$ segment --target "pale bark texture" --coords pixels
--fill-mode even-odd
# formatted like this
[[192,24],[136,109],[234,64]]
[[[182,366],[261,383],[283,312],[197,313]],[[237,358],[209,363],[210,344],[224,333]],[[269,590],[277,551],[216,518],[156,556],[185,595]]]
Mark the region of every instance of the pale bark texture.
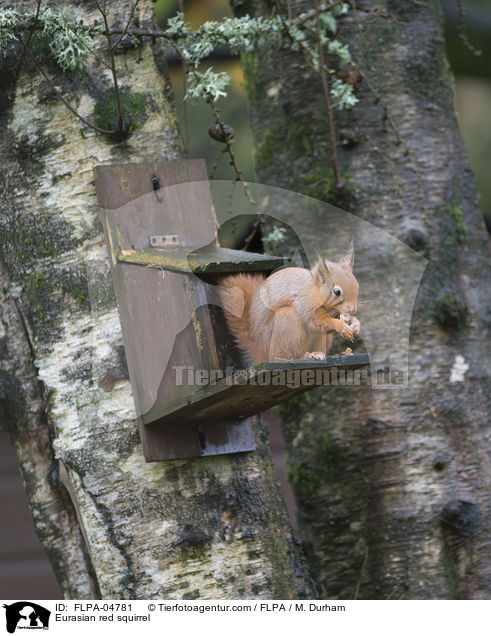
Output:
[[[340,168],[346,186],[323,193],[328,201],[384,229],[430,260],[414,309],[410,342],[409,387],[398,390],[372,390],[367,387],[327,387],[314,392],[315,400],[299,401],[282,411],[290,474],[296,496],[300,533],[322,598],[415,599],[491,598],[491,484],[489,411],[488,334],[490,320],[487,240],[477,195],[454,114],[452,80],[445,55],[440,7],[437,1],[361,3],[366,10],[352,8],[339,22],[338,40],[347,43],[363,74],[356,89],[361,100],[352,111],[334,113]],[[257,181],[316,195],[310,185],[332,175],[332,152],[321,80],[298,55],[276,49],[249,54],[243,59],[255,137]],[[355,263],[355,274],[366,280],[386,279],[388,290],[397,287],[392,279],[398,255],[364,248]],[[288,9],[294,17],[314,4],[295,0],[287,3],[235,2],[235,9],[261,16]],[[309,222],[298,213],[290,218],[292,227],[299,223],[315,244],[329,246],[329,233],[321,217]],[[360,298],[369,298],[375,314],[378,300],[361,287]],[[379,315],[380,320],[398,320],[395,315]],[[399,288],[406,283],[400,272]]]
[[[85,127],[62,103],[27,55],[20,73],[7,70],[16,62],[15,51],[1,62],[1,194],[0,415],[16,449],[38,535],[45,546],[65,595],[72,598],[178,598],[305,597],[310,589],[290,531],[268,450],[266,429],[257,421],[257,453],[145,464],[135,419],[134,405],[126,367],[120,326],[96,200],[93,167],[100,164],[182,159],[182,150],[159,41],[134,47],[128,37],[117,50],[116,63],[120,82],[143,99],[144,113],[132,134],[118,143]],[[53,65],[44,68],[63,95],[85,117],[92,118],[95,104],[111,100],[109,68],[92,59],[88,72],[77,79],[61,72]],[[87,26],[100,17],[93,2],[51,2],[53,8],[70,5]],[[109,24],[123,26],[134,3],[106,1]],[[142,0],[135,13],[140,28],[152,27],[152,3]],[[23,8],[35,10],[35,3],[23,2]]]

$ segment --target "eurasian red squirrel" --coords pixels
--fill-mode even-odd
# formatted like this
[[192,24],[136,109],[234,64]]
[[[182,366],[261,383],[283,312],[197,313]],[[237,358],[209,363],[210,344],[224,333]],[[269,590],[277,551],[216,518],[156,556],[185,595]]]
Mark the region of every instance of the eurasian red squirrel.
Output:
[[268,277],[258,274],[240,274],[225,276],[220,285],[220,294],[228,325],[240,348],[251,363],[286,359],[313,358],[324,359],[331,345],[334,331],[351,342],[360,329],[360,322],[350,314],[356,312],[359,285],[352,272],[354,260],[354,250],[352,242],[347,254],[337,263],[326,261],[321,257],[311,270],[295,267],[278,270]]

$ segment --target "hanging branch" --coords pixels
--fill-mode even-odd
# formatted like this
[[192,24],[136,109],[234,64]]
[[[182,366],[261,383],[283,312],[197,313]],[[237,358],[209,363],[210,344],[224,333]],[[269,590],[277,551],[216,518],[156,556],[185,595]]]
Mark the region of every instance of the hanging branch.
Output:
[[[134,4],[130,13],[130,15],[125,27],[122,32],[120,36],[116,41],[110,48],[114,51],[128,32],[129,27],[133,19],[134,14],[137,7],[140,1],[141,0],[136,0]],[[110,32],[112,36],[113,30],[111,28]]]
[[261,221],[262,220],[258,219],[253,223],[252,229],[250,233],[246,238],[243,247],[240,249],[243,251],[247,251],[257,233],[257,232],[261,225]]
[[218,165],[227,152],[227,147],[223,148],[218,156],[215,161],[211,171],[209,175],[209,180],[213,180]]
[[316,33],[318,46],[319,62],[319,71],[322,83],[323,90],[327,113],[331,146],[332,157],[334,176],[337,187],[340,188],[344,185],[340,176],[335,129],[334,119],[329,96],[329,89],[325,67],[323,45],[322,45],[320,25],[320,16],[318,4],[318,0],[315,0],[316,22]]
[[12,68],[10,68],[9,71],[14,72],[18,70],[22,64],[30,44],[38,22],[42,0],[38,0],[35,15],[32,21],[31,27],[26,42],[22,42],[23,50],[19,58]]
[[[305,47],[303,34],[308,33],[320,42],[320,14],[333,9],[335,13],[344,10],[335,8],[344,4],[339,0],[323,6],[316,3],[315,13],[310,11],[287,23],[280,10],[278,16],[269,20],[250,18],[227,19],[220,23],[208,21],[196,32],[189,31],[181,13],[171,20],[167,31],[131,28],[131,24],[140,0],[135,0],[131,7],[130,14],[123,28],[110,27],[106,10],[106,0],[94,0],[103,21],[103,26],[66,23],[64,19],[51,19],[49,35],[55,39],[57,30],[72,32],[73,41],[81,40],[68,64],[63,57],[65,51],[57,52],[55,58],[64,70],[82,68],[90,55],[99,57],[93,49],[93,36],[102,32],[107,40],[107,59],[101,60],[110,70],[114,85],[117,122],[116,130],[103,132],[112,135],[123,132],[125,124],[121,92],[116,68],[115,51],[126,35],[137,37],[164,37],[185,63],[185,81],[192,76],[192,80],[186,87],[186,98],[204,98],[207,102],[210,97],[214,103],[218,97],[226,94],[225,87],[228,79],[224,73],[213,73],[211,68],[203,74],[197,71],[199,64],[216,46],[229,46],[232,51],[249,50],[270,40],[281,44],[289,40],[292,50],[300,50],[310,68],[321,76],[330,125],[331,137],[335,141],[332,105],[329,100],[329,88],[323,56],[324,52],[321,45],[318,53]],[[27,19],[22,24],[20,15],[13,10],[14,31],[29,29],[29,35],[23,47],[23,58],[27,53],[34,31],[47,29],[39,9],[42,1],[38,0],[36,18]],[[231,147],[231,136],[225,135],[224,143],[237,179],[243,186],[249,200],[253,201],[246,183],[243,179]],[[333,84],[332,91],[337,100],[334,105],[345,108],[351,106],[356,98],[349,91]],[[53,89],[63,102],[82,122],[101,133],[102,129],[79,116],[58,91]],[[335,143],[333,143],[333,158],[336,183],[341,184]],[[337,45],[336,53],[341,57],[349,56],[346,48],[334,40],[333,44]],[[223,126],[213,105],[217,126]],[[313,31],[311,23],[315,16],[317,29]],[[212,175],[221,159],[221,154],[215,164]],[[43,73],[51,87],[53,82]],[[113,41],[115,33],[119,36]]]
[[[115,93],[115,99],[118,117],[118,124],[116,129],[112,130],[107,130],[92,123],[78,113],[58,89],[38,61],[36,56],[30,51],[29,46],[36,30],[41,30],[45,27],[39,23],[39,19],[42,0],[38,0],[35,15],[26,26],[30,30],[26,41],[24,41],[20,35],[16,36],[22,47],[22,52],[19,59],[14,66],[9,70],[14,71],[19,68],[27,55],[48,83],[50,87],[61,101],[67,108],[73,114],[85,125],[97,132],[108,135],[114,135],[123,131],[124,127],[124,121],[122,104],[114,54],[114,50],[128,31],[136,9],[141,0],[136,0],[132,8],[130,16],[124,29],[120,30],[120,36],[114,45],[111,43],[111,33],[112,29],[110,29],[105,8],[105,0],[102,6],[99,0],[94,1],[104,21],[105,35],[108,43],[109,65],[104,60],[104,65],[109,67],[112,74]],[[20,25],[20,29],[25,28]],[[93,26],[88,28],[92,30]]]
[[227,127],[221,119],[219,112],[213,100],[209,99],[208,101],[213,111],[217,127],[219,128],[222,134],[223,143],[225,144],[225,150],[228,154],[230,158],[230,162],[235,172],[236,176],[235,180],[241,183],[248,200],[253,206],[256,203],[251,194],[247,184],[243,178],[242,173],[237,164],[236,159],[231,146],[232,140],[230,134],[227,130]]
[[54,84],[51,79],[44,70],[30,50],[26,49],[24,50],[38,70],[48,83],[50,87],[70,112],[76,116],[82,123],[97,132],[108,135],[112,135],[118,132],[117,130],[106,130],[97,126],[90,122],[76,111]]
[[[108,50],[110,62],[110,66],[114,84],[115,98],[118,116],[118,125],[115,132],[118,133],[123,131],[123,112],[116,68],[114,50],[111,44],[111,35],[106,12],[105,9],[105,0],[103,8],[98,0],[94,0],[96,5],[103,18],[106,36],[108,44]],[[136,7],[136,4],[133,9],[133,11]],[[123,29],[123,34],[126,32]]]
[[[190,136],[189,117],[188,106],[185,100],[183,98],[183,105],[184,135],[184,146],[186,153],[189,153],[190,143]],[[182,85],[183,95],[185,95],[187,90],[187,85],[188,65],[186,60],[181,56],[182,68]],[[179,8],[180,12],[184,15],[184,0],[179,0]]]
[[[285,31],[291,41],[298,45],[305,61],[311,69],[314,72],[320,76],[321,80],[328,121],[330,141],[332,152],[333,172],[336,185],[340,189],[344,184],[340,175],[334,119],[329,94],[329,88],[327,78],[323,47],[322,46],[320,28],[320,11],[317,0],[315,0],[315,9],[309,12],[300,22],[297,18],[296,24],[303,24],[308,18],[316,17],[316,26],[315,31],[307,25],[302,25],[315,36],[318,46],[318,67],[312,63],[310,53],[302,42],[295,41],[289,30],[287,23],[282,19]],[[334,2],[329,8],[336,6],[339,2]]]
[[470,42],[465,33],[465,10],[463,5],[462,0],[457,0],[458,18],[458,34],[460,39],[464,45],[473,55],[477,57],[482,55],[482,51],[475,48]]
[[330,10],[336,6],[342,4],[346,0],[337,0],[329,4],[325,5],[320,9],[317,7],[303,14],[294,20],[293,23],[296,26],[303,26],[304,22],[305,22],[312,18],[317,16],[318,11],[322,11],[322,12]]

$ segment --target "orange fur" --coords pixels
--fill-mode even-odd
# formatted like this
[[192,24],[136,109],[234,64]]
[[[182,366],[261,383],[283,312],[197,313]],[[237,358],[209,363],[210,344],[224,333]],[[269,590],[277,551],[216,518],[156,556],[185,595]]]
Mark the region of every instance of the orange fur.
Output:
[[253,297],[265,279],[265,276],[261,274],[237,274],[225,277],[220,284],[219,291],[223,306],[228,326],[238,345],[243,352],[248,352],[254,350],[254,343],[251,338],[250,329],[250,309]]

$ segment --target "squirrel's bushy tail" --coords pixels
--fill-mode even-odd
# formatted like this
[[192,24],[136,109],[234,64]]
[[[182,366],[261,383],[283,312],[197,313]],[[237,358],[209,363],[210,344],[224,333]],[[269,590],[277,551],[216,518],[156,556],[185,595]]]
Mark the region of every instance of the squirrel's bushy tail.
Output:
[[254,359],[255,346],[250,334],[250,313],[251,303],[254,295],[266,277],[261,274],[236,274],[225,277],[221,282],[219,289],[221,300],[228,326],[241,350],[247,352],[250,360]]

